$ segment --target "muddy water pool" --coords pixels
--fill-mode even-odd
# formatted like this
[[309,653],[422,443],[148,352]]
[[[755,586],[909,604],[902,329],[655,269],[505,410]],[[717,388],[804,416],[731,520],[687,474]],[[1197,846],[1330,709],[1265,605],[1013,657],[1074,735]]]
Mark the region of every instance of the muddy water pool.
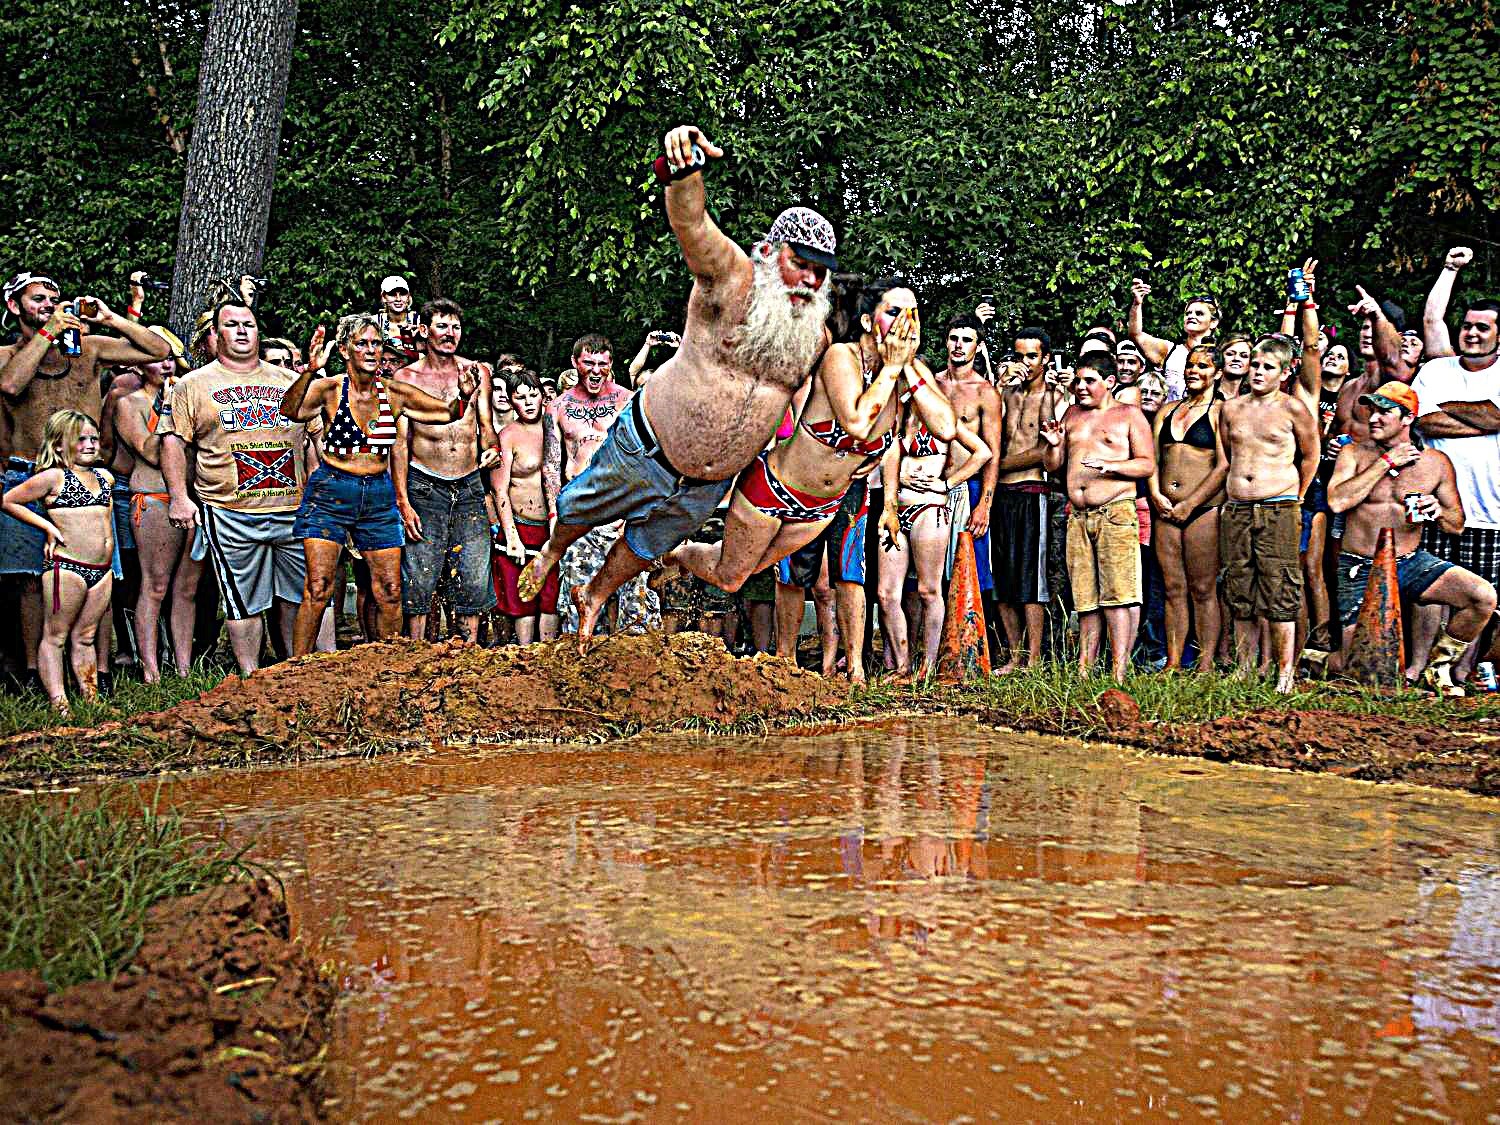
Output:
[[284,879],[297,930],[319,957],[339,965],[345,991],[332,1066],[335,1120],[1026,1121],[1443,1119],[1500,1122],[1500,803],[1452,793],[1376,786],[1180,759],[1152,759],[1060,740],[996,733],[960,719],[921,719],[803,737],[642,739],[611,747],[474,747],[406,757],[181,778],[161,794],[203,825],[245,842]]

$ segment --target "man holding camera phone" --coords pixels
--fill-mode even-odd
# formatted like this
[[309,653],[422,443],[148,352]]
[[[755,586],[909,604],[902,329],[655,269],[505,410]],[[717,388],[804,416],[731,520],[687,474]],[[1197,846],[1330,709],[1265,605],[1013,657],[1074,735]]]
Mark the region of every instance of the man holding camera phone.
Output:
[[[166,340],[143,326],[113,312],[102,300],[88,295],[64,304],[58,283],[43,275],[22,271],[5,285],[3,295],[7,310],[18,319],[20,335],[16,343],[0,348],[0,400],[11,435],[5,477],[6,490],[31,477],[46,421],[59,409],[76,409],[98,421],[101,411],[100,368],[111,365],[132,365],[165,359],[172,353]],[[21,599],[21,629],[29,670],[34,671],[42,623],[39,577],[45,568],[45,535],[31,527],[0,514],[0,575],[22,575],[25,586]],[[66,354],[62,346],[70,335],[76,340],[77,354]],[[120,333],[116,336],[103,334],[103,330]],[[91,334],[81,334],[86,323]]]

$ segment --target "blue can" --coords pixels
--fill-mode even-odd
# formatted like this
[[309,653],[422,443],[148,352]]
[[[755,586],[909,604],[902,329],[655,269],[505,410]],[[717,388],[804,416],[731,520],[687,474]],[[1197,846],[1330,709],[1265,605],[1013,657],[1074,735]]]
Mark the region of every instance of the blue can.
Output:
[[[60,354],[71,357],[81,355],[81,336],[79,330],[75,328],[67,328],[60,333],[57,346]],[[76,304],[70,303],[65,306],[67,312],[72,315],[76,315]]]
[[1482,662],[1475,668],[1475,678],[1483,689],[1487,692],[1495,692],[1497,688],[1497,681],[1496,670],[1493,664],[1489,662]]
[[1310,298],[1310,291],[1303,270],[1299,268],[1292,268],[1288,275],[1288,294],[1291,301],[1298,303],[1307,302]]

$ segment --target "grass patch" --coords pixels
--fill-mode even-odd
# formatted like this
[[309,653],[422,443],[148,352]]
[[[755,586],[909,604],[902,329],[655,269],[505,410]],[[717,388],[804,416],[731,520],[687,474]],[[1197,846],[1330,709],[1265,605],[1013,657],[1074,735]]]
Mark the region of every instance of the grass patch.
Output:
[[[1500,717],[1500,696],[1489,694],[1468,701],[1450,701],[1416,690],[1389,693],[1377,692],[1346,682],[1313,683],[1290,695],[1277,694],[1270,679],[1244,680],[1232,675],[1142,672],[1129,674],[1122,688],[1138,702],[1143,720],[1172,723],[1206,722],[1259,710],[1325,710],[1364,715],[1384,715],[1428,726],[1446,726]],[[1051,717],[1082,735],[1102,728],[1094,705],[1102,693],[1117,686],[1105,673],[1081,678],[1071,663],[1047,663],[1037,667],[952,688],[954,704],[964,708],[987,708],[1018,717]],[[918,690],[916,700],[940,689]]]
[[226,671],[218,666],[198,664],[185,678],[168,672],[159,683],[149,685],[135,680],[117,677],[114,690],[109,697],[93,701],[85,701],[75,696],[70,697],[71,717],[64,719],[58,715],[44,696],[34,691],[20,695],[0,694],[0,737],[64,726],[90,727],[112,720],[122,720],[138,713],[162,710],[216,687],[225,677]]
[[156,802],[107,793],[86,800],[72,799],[62,806],[34,798],[7,803],[0,811],[0,968],[36,970],[52,989],[113,975],[136,953],[143,939],[147,909],[163,899],[197,892],[229,880],[255,874],[239,852],[230,852],[217,840],[185,831],[179,816],[159,811]]

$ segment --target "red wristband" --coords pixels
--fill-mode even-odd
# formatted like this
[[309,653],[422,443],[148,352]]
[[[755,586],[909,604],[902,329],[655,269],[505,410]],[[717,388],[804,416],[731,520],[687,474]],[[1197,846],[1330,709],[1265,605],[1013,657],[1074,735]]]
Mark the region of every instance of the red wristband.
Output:
[[37,334],[49,342],[54,344],[57,342],[57,338],[48,332],[45,328],[45,326],[37,329]]
[[139,318],[142,310],[136,307],[127,307],[127,316]]
[[461,397],[457,399],[458,405],[457,410],[454,416],[454,421],[462,419],[466,412],[468,404],[467,399]]

